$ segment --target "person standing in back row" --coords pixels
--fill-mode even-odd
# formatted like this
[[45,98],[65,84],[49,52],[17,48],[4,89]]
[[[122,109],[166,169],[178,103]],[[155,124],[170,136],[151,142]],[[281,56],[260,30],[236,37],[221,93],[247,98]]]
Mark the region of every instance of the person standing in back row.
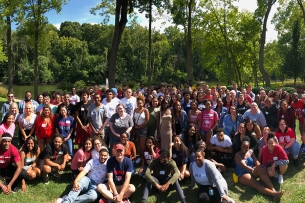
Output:
[[97,95],[96,93],[94,103],[89,106],[87,117],[88,115],[88,120],[91,130],[91,137],[96,136],[101,136],[104,140],[104,129],[107,123],[107,110],[103,104],[101,102],[101,97],[98,93]]
[[137,102],[136,98],[132,96],[132,89],[130,88],[128,88],[125,93],[125,97],[121,99],[120,103],[123,104],[127,114],[128,114],[133,118],[135,107],[136,109]]
[[79,101],[80,103],[80,98],[76,93],[76,88],[74,87],[71,88],[70,102],[72,105],[76,105]]

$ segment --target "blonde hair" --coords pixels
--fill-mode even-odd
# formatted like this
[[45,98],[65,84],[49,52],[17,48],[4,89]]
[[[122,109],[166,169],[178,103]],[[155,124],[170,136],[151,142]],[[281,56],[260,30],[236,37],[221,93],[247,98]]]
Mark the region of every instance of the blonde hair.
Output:
[[8,112],[11,113],[12,113],[11,110],[13,105],[17,106],[16,107],[16,111],[18,115],[19,111],[18,104],[16,102],[12,102],[10,105]]

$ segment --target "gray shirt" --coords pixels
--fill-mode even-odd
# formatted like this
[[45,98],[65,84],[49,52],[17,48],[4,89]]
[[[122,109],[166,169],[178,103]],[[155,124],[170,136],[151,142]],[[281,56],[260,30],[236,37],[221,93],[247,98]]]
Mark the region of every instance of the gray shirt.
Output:
[[243,115],[243,118],[246,119],[246,118],[250,119],[255,122],[256,122],[256,123],[259,127],[263,127],[267,126],[266,120],[264,114],[260,111],[259,110],[256,114],[252,114],[251,109],[247,110]]
[[92,124],[97,131],[99,131],[101,128],[103,124],[104,118],[107,118],[107,110],[104,105],[101,104],[100,106],[96,107],[94,103],[89,106],[87,116],[91,118],[91,120]]
[[126,130],[134,125],[133,121],[130,115],[129,114],[125,114],[127,115],[122,119],[122,117],[121,119],[118,113],[114,113],[116,114],[113,114],[109,122],[112,122],[113,124],[112,126],[114,131],[119,134],[120,134],[127,131]]

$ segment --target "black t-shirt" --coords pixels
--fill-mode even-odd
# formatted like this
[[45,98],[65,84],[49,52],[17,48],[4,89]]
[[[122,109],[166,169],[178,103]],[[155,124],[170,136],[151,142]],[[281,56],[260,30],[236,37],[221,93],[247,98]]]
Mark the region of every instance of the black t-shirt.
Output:
[[64,143],[59,150],[55,149],[53,141],[52,143],[48,144],[44,150],[40,155],[40,159],[45,159],[43,158],[50,159],[52,161],[54,161],[58,159],[58,158],[63,156],[67,154],[68,153],[68,149],[66,145]]
[[75,109],[75,113],[76,111],[78,112],[78,116],[80,120],[83,125],[87,125],[88,123],[88,119],[87,115],[88,111],[88,108],[91,104],[91,102],[89,102],[86,104],[83,103],[83,101],[81,101],[77,103]]
[[236,106],[238,110],[238,114],[239,112],[242,116],[249,108],[246,104],[239,105],[241,104],[237,104]]

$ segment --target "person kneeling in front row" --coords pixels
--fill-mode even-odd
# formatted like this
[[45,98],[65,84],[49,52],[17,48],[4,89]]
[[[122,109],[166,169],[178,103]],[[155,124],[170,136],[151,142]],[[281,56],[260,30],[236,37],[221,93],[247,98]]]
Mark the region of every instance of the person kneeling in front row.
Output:
[[[64,196],[63,198],[59,198],[56,203],[70,203],[77,202],[81,203],[86,202],[92,202],[96,201],[99,197],[100,195],[97,190],[97,186],[99,183],[103,183],[106,179],[106,174],[107,163],[109,155],[108,149],[104,148],[102,148],[99,152],[99,159],[92,159],[87,163],[83,169],[78,175],[74,181],[73,184],[73,189],[69,192],[68,196]],[[78,195],[82,192],[84,192],[85,193],[79,196]]]
[[[149,195],[149,191],[151,190],[152,186],[156,187],[160,192],[166,192],[168,189],[170,185],[174,185],[177,192],[182,203],[186,202],[184,194],[182,189],[178,181],[180,174],[178,167],[176,165],[175,161],[171,159],[169,159],[170,155],[169,151],[168,150],[163,148],[160,152],[160,155],[158,159],[154,159],[149,165],[145,173],[145,174],[147,181],[146,185],[144,189],[143,194],[141,201],[141,203],[146,203]],[[174,174],[170,175],[172,171],[173,173]]]

